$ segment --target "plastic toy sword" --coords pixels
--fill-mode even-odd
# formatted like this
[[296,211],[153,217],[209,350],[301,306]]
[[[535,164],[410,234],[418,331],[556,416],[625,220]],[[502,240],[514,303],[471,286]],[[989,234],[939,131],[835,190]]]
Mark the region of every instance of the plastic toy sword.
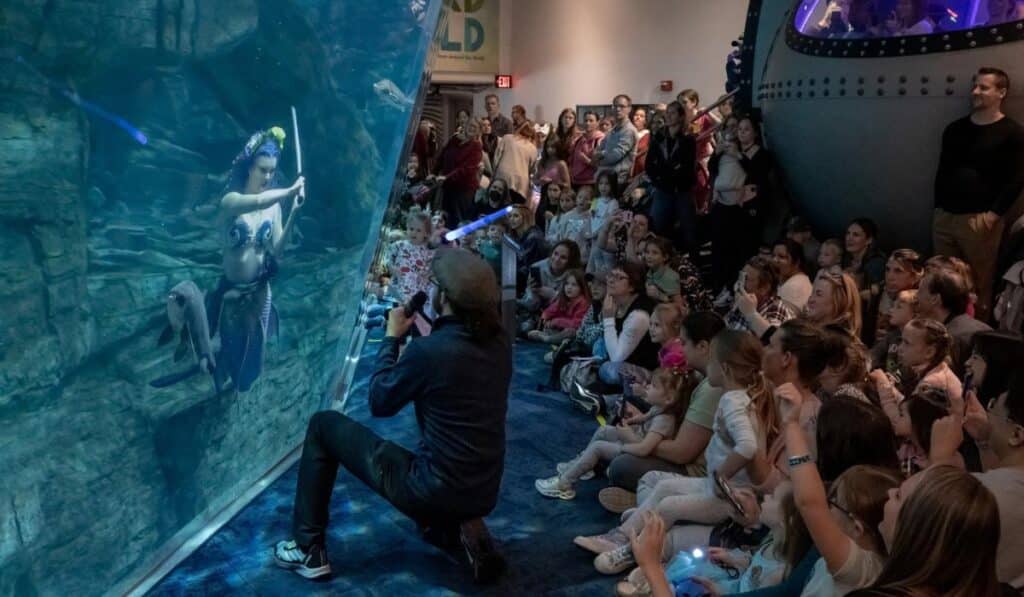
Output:
[[[291,112],[293,127],[294,142],[296,157],[297,176],[303,176],[302,155],[297,120],[297,113],[295,107],[291,105]],[[295,199],[295,206],[301,206],[305,199],[305,189],[303,188]]]

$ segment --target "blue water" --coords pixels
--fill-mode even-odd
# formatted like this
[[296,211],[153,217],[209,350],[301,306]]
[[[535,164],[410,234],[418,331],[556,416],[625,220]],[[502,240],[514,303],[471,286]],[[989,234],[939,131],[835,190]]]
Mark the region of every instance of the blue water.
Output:
[[[0,7],[4,85],[0,93],[0,160],[5,170],[0,203],[0,434],[0,595],[96,595],[125,590],[165,546],[187,537],[193,525],[235,498],[300,442],[309,416],[330,402],[353,330],[368,265],[421,92],[431,44],[441,13],[441,0],[388,0],[358,3],[323,0],[160,2],[144,10],[115,10],[110,3],[49,3],[9,0]],[[280,316],[279,333],[268,338],[250,390],[216,392],[213,378],[206,372],[159,389],[149,382],[188,369],[197,361],[188,349],[175,361],[176,340],[161,346],[157,341],[168,322],[166,302],[170,288],[187,279],[209,294],[221,280],[224,225],[219,204],[232,160],[253,132],[280,125],[288,134],[278,167],[285,184],[297,176],[290,106],[297,108],[308,197],[296,220],[297,232],[280,256],[270,301]],[[266,316],[262,299],[241,312]]]

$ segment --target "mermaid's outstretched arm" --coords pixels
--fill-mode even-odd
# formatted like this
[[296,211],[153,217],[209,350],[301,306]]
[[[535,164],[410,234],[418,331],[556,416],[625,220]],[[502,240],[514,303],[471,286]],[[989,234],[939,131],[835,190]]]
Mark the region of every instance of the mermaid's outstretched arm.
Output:
[[289,211],[289,214],[282,230],[279,218],[275,220],[275,227],[271,249],[272,254],[279,257],[287,243],[287,239],[293,227],[295,217],[300,207],[298,203],[294,202],[292,207]]
[[221,207],[227,215],[234,216],[267,208],[297,194],[304,187],[304,178],[300,176],[291,187],[284,189],[272,189],[256,194],[244,194],[236,192],[230,192],[221,199]]

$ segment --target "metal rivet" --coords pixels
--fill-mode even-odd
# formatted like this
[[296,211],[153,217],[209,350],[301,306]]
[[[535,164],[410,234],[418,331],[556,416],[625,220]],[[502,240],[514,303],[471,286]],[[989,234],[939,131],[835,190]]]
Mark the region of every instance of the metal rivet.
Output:
[[922,52],[920,53],[925,53],[929,50],[928,49],[927,47],[922,47],[920,51]]
[[905,75],[901,75],[899,78],[899,82],[901,83],[905,83],[907,82],[907,78]]
[[949,39],[949,35],[947,34],[942,36],[944,37],[942,38],[944,41],[948,41]]
[[830,83],[830,79],[829,77],[825,77],[823,80],[823,84],[827,85]]
[[859,96],[863,96],[864,94],[864,90],[862,89],[858,89],[857,91],[857,95]]
[[998,31],[997,28],[991,28],[990,31],[991,34],[993,35],[997,34]]
[[899,51],[900,55],[905,54],[905,49],[902,49],[902,47]]
[[927,88],[922,88],[921,90],[921,94],[924,95],[928,95],[928,91]]
[[814,98],[815,96],[815,92],[813,91],[809,91],[809,94],[808,94],[810,98]]
[[833,53],[832,50],[829,50],[827,53],[828,56],[832,56]]
[[848,55],[848,51],[844,50],[843,53],[843,55],[844,57]]
[[866,51],[862,50],[860,53],[860,57],[861,55],[862,57],[866,55]]
[[877,91],[877,95],[880,96],[884,96],[885,94],[884,90],[880,88]]
[[865,80],[864,77],[858,77],[858,84],[864,84]]
[[816,84],[816,80],[814,78],[810,78],[812,79],[809,79],[809,84],[810,86],[814,86]]
[[967,38],[972,38],[973,36],[973,32],[969,31],[965,34]]
[[845,85],[846,83],[846,77],[841,77],[839,81],[839,82],[841,85]]
[[900,88],[898,91],[899,95],[902,95],[900,96],[906,95],[906,89],[904,88]]
[[969,44],[970,47],[976,47],[977,43],[976,41],[971,41]]
[[948,83],[951,83],[955,82],[956,78],[954,75],[947,75],[947,77],[946,79]]
[[841,89],[840,92],[840,96],[844,96],[846,95],[846,91],[845,89]]
[[879,52],[879,56],[885,56],[886,54],[887,53],[883,50],[882,50],[880,51]]
[[946,44],[944,47],[944,50],[948,51],[951,50],[951,46],[950,44]]
[[1001,36],[997,36],[996,38],[996,42],[999,43],[1003,42],[1003,37]]
[[885,76],[879,76],[878,79],[877,79],[879,83],[884,83],[886,79]]
[[803,83],[803,80],[801,79],[797,81],[797,86],[798,86],[802,87]]
[[830,96],[830,91],[827,89],[823,91],[823,96],[827,97]]
[[946,94],[947,96],[951,96],[954,94],[954,90],[951,88],[947,88],[946,90]]
[[921,78],[921,82],[926,84],[929,82],[929,78],[926,76],[922,76]]
[[802,92],[797,91],[796,96],[798,98],[802,98]]
[[906,43],[906,39],[904,38],[905,39],[901,39],[900,42],[901,45],[905,45]]

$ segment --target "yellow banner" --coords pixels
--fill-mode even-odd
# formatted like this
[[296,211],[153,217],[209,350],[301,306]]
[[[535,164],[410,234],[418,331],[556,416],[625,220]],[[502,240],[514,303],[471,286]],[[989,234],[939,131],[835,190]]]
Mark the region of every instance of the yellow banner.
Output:
[[435,72],[448,73],[481,74],[497,74],[499,67],[499,0],[445,0],[445,9],[447,13],[447,25],[441,36],[441,41],[438,47],[438,54],[434,67]]

